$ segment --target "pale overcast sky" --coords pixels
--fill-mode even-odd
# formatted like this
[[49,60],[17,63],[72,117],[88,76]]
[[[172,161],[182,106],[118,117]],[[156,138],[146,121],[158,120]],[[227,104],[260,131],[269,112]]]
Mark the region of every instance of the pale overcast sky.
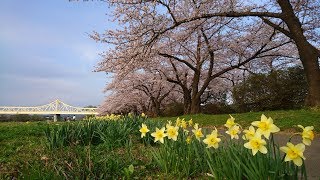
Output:
[[106,3],[98,1],[78,2],[70,2],[67,0],[0,0],[0,7],[0,106],[34,106],[46,104],[56,99],[59,99],[68,104],[76,106],[99,105],[104,99],[103,89],[108,80],[103,72],[97,73],[92,71],[100,59],[99,54],[108,48],[105,44],[99,44],[88,37],[88,34],[95,30],[102,33],[105,29],[116,26],[109,21],[110,17],[106,15],[109,11]]

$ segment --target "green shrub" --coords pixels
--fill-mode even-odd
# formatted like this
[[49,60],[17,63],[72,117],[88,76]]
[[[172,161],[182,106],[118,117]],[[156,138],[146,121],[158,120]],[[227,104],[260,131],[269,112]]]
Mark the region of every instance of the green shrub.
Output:
[[234,104],[239,112],[258,111],[272,110],[301,108],[303,106],[307,93],[307,82],[304,73],[303,69],[299,67],[293,67],[286,70],[277,70],[273,71],[268,74],[257,74],[251,75],[244,81],[238,85],[233,89],[233,94]]
[[163,112],[163,116],[169,116],[167,117],[175,116],[179,116],[184,114],[184,105],[181,103],[172,103],[168,105],[167,104]]

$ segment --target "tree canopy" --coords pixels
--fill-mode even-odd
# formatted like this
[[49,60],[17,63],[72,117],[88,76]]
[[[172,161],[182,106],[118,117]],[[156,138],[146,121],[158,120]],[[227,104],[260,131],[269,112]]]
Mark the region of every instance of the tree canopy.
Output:
[[[109,4],[114,6],[114,20],[118,21],[121,28],[117,29],[109,29],[102,33],[95,32],[90,36],[95,40],[113,45],[104,55],[96,70],[114,73],[118,84],[133,74],[151,72],[147,75],[152,79],[157,79],[163,85],[167,83],[166,87],[175,87],[175,92],[180,92],[183,100],[185,113],[199,113],[206,92],[221,89],[231,89],[235,82],[240,81],[250,73],[258,73],[267,72],[271,69],[283,68],[296,64],[302,64],[308,84],[308,94],[306,104],[313,106],[320,105],[320,75],[319,60],[320,52],[318,47],[320,42],[319,25],[320,14],[317,10],[320,6],[319,0],[301,1],[293,1],[285,0],[252,2],[236,0],[208,1],[175,1],[171,0],[139,1],[133,1],[109,0]],[[144,94],[144,89],[134,89]]]

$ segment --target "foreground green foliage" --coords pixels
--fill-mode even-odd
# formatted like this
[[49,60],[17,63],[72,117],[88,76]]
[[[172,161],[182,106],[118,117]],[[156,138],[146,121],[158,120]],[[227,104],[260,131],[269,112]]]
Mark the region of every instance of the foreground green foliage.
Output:
[[129,139],[129,135],[134,133],[134,132],[138,127],[138,121],[132,120],[127,120],[123,120],[115,121],[92,121],[74,122],[63,125],[53,126],[48,126],[45,132],[48,142],[48,146],[50,149],[66,147],[67,146],[73,146],[80,145],[80,146],[97,145],[103,143],[110,149],[123,146]]
[[[251,152],[244,148],[242,143],[228,142],[228,146],[224,146],[215,151],[211,150],[207,150],[208,161],[211,173],[216,179],[225,179],[223,178],[232,179],[290,179],[306,179],[306,174],[305,167],[296,167],[293,163],[289,163],[283,162],[277,145],[269,144],[268,148],[268,152],[266,155],[258,153],[253,157]],[[278,148],[274,148],[275,145]]]
[[[301,143],[296,146],[303,149],[295,149],[292,151],[287,147],[282,146],[281,149],[274,141],[272,134],[270,139],[270,133],[278,132],[280,129],[274,125],[272,119],[262,115],[261,120],[252,122],[252,125],[257,126],[256,132],[252,126],[252,132],[246,131],[243,137],[244,141],[249,141],[245,143],[241,140],[234,140],[239,138],[240,130],[231,130],[240,125],[234,122],[235,119],[231,116],[225,125],[228,129],[227,134],[223,135],[215,129],[210,133],[206,132],[206,137],[202,134],[198,124],[193,125],[193,120],[188,121],[177,119],[174,126],[170,121],[163,127],[156,128],[151,134],[155,140],[161,142],[160,147],[152,152],[153,158],[161,170],[166,174],[173,174],[177,177],[197,177],[204,174],[215,179],[303,179],[307,178],[306,170],[302,158],[304,158],[303,153],[305,149],[305,145]],[[314,127],[305,128],[301,126],[304,131],[304,138],[313,140],[314,136],[312,131]],[[149,124],[143,124],[140,130],[143,138],[149,132],[148,127]],[[281,158],[280,150],[285,151],[287,154]],[[161,133],[166,127],[166,134]],[[303,141],[310,146],[310,141]],[[261,139],[262,133],[266,140]],[[302,133],[295,134],[301,136]],[[204,144],[208,145],[205,148]]]
[[[129,170],[129,166],[140,167],[143,169],[148,165],[149,160],[143,148],[140,148],[140,143],[132,143],[139,140],[139,125],[144,119],[138,117],[130,118],[125,117],[121,120],[117,121],[90,121],[70,122],[48,123],[43,122],[37,123],[2,123],[0,127],[0,141],[1,145],[0,156],[0,179],[12,179],[12,177],[18,177],[22,179],[104,179],[123,177],[129,178],[133,172]],[[135,176],[143,176],[145,171],[135,172]]]
[[[96,120],[92,119],[78,122],[61,122],[1,123],[0,128],[0,179],[11,179],[15,177],[19,179],[133,179],[146,178],[157,179],[161,177],[165,179],[190,178],[202,178],[207,179],[213,177],[217,179],[240,177],[246,179],[263,179],[267,177],[271,179],[291,179],[305,174],[299,169],[299,174],[294,174],[296,166],[291,163],[283,163],[278,151],[274,151],[272,146],[267,148],[271,155],[260,157],[262,153],[252,157],[251,151],[245,148],[241,143],[225,141],[218,149],[208,148],[196,138],[181,128],[176,142],[165,138],[164,144],[155,141],[150,133],[165,125],[165,120],[146,119],[142,117],[126,117],[116,120]],[[192,119],[200,124],[205,123],[207,128],[203,129],[204,134],[211,132],[209,125],[224,124],[228,115],[216,116],[195,115]],[[270,113],[278,114],[275,118],[275,124],[279,125],[279,117],[286,119],[290,113],[297,114],[305,111],[306,116],[315,113],[309,118],[302,119],[301,123],[290,121],[291,125],[296,124],[309,125],[312,118],[318,117],[316,111],[299,110],[285,113],[285,111],[268,112],[265,114],[271,117]],[[262,114],[248,114],[233,115],[241,125],[241,120],[248,118],[247,125],[252,119],[256,120]],[[147,124],[150,131],[145,137],[141,138],[140,128],[142,123]],[[313,123],[317,131],[318,124]],[[245,168],[242,164],[249,164]]]
[[160,147],[155,148],[151,148],[152,156],[155,162],[163,173],[167,174],[171,174],[175,176],[180,178],[185,177],[195,177],[200,176],[202,172],[207,172],[208,168],[206,161],[205,146],[196,141],[191,140],[190,144],[185,141],[187,138],[186,134],[180,129],[178,140],[175,143],[171,140],[165,140],[164,145],[160,145]]

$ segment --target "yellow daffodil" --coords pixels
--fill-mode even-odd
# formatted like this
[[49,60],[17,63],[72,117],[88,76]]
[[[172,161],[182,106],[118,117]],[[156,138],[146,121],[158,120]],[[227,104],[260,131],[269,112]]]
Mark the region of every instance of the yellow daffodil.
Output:
[[293,161],[295,165],[300,166],[303,164],[302,159],[306,159],[305,158],[303,154],[303,153],[305,149],[305,145],[301,143],[297,144],[298,145],[294,145],[288,141],[287,146],[280,147],[280,150],[286,153],[285,160],[286,161]]
[[107,114],[108,115],[100,116],[96,117],[97,120],[118,120],[122,118],[122,115],[118,115],[112,114],[111,115]]
[[199,129],[197,123],[192,131],[194,134],[196,138],[196,139],[200,141],[200,138],[205,136],[203,135],[200,127]]
[[169,126],[173,126],[172,125],[171,121],[168,121],[167,125],[166,123],[166,128],[171,127]]
[[179,127],[175,126],[167,125],[166,129],[167,128],[166,132],[168,139],[171,139],[175,141],[177,140],[178,133]]
[[256,133],[254,127],[252,126],[250,126],[248,130],[246,130],[242,131],[246,134],[243,135],[243,139],[245,140],[249,140],[254,137],[255,133]]
[[165,127],[161,128],[160,131],[157,127],[156,129],[157,130],[150,135],[153,136],[155,138],[154,142],[161,141],[159,142],[164,143],[164,137],[168,136],[163,132],[165,131]]
[[176,126],[180,126],[181,124],[181,119],[178,117],[176,120]]
[[141,113],[141,117],[144,117],[142,118],[146,117],[145,113]]
[[310,146],[311,145],[311,141],[314,139],[314,135],[313,131],[314,127],[312,126],[308,126],[304,128],[302,125],[298,125],[298,127],[299,127],[304,131],[301,134],[303,139],[303,143],[306,145]]
[[186,143],[189,144],[191,143],[192,139],[191,135],[190,137],[189,135],[186,139]]
[[235,125],[235,121],[234,123],[235,119],[236,118],[234,118],[230,115],[229,114],[230,118],[228,119],[227,120],[226,124],[224,124],[225,127],[230,128]]
[[267,148],[264,146],[266,145],[266,141],[263,139],[261,139],[261,134],[258,132],[256,132],[254,136],[255,137],[253,137],[248,141],[250,142],[245,143],[244,146],[245,147],[252,150],[252,154],[254,155],[259,151],[264,154],[268,153],[267,152]]
[[270,133],[272,133],[279,132],[280,130],[277,126],[273,124],[273,121],[271,117],[267,118],[264,114],[262,114],[261,119],[261,121],[255,121],[251,123],[254,126],[258,127],[257,132],[259,132],[263,135],[268,139],[269,139]]
[[198,129],[199,124],[197,123],[194,124],[194,129]]
[[205,136],[207,137],[202,141],[209,146],[206,147],[208,148],[212,147],[216,149],[219,147],[219,143],[221,140],[222,139],[218,138],[218,134],[216,129],[214,130],[213,130],[211,134]]
[[187,123],[183,118],[181,121],[181,127],[184,129],[188,128],[187,127]]
[[149,130],[147,126],[143,123],[142,122],[142,126],[140,130],[139,130],[141,133],[141,138],[142,138],[147,134],[145,133],[149,132]]
[[167,125],[172,125],[172,123],[169,119],[167,122]]
[[191,128],[193,125],[193,120],[191,118],[188,122],[188,124]]
[[234,139],[239,139],[238,133],[239,135],[240,131],[240,127],[237,125],[236,125],[232,126],[232,127],[228,129],[229,130],[225,132],[231,136],[231,139],[236,138]]

